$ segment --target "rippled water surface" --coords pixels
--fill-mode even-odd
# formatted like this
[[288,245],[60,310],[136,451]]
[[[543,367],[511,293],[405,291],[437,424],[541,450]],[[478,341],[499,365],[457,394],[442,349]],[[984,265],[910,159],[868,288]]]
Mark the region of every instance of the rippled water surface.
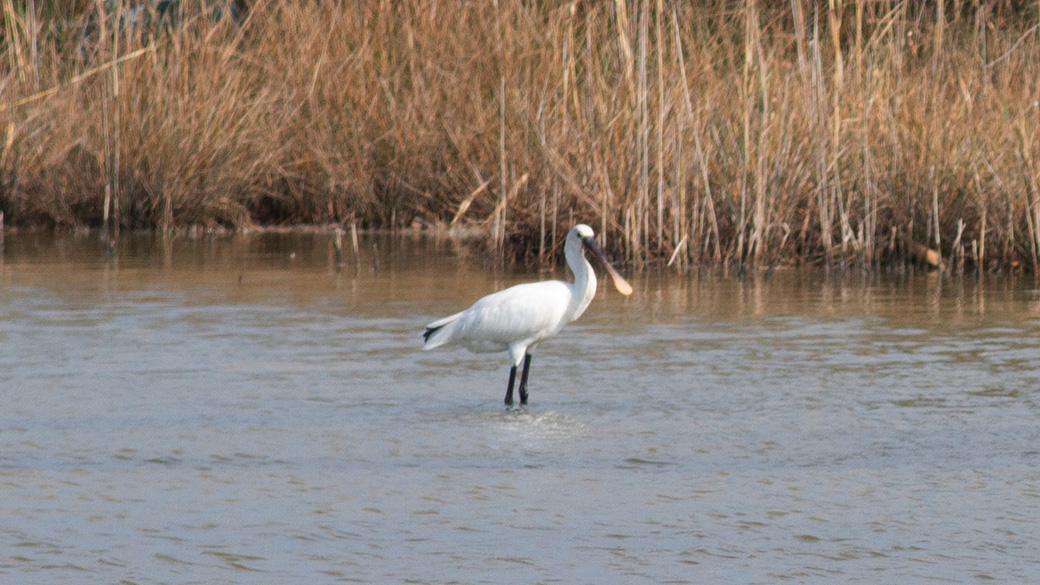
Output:
[[93,236],[7,235],[0,270],[0,581],[7,583],[918,583],[1035,583],[1040,577],[1040,295],[1032,278],[871,277],[786,271],[744,279],[632,276],[637,293],[625,299],[604,284],[585,316],[538,349],[532,370],[531,403],[524,411],[506,411],[501,404],[508,372],[505,355],[479,356],[455,349],[419,352],[421,326],[505,285],[550,276],[487,271],[477,256],[449,242],[362,239],[359,264],[348,251],[340,271],[328,237],[308,234],[186,238],[124,237],[111,247]]

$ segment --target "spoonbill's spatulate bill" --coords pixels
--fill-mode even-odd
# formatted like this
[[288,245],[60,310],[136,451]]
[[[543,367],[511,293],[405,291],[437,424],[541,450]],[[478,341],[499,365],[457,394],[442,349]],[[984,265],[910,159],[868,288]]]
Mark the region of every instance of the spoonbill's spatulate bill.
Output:
[[475,352],[484,353],[508,351],[512,364],[505,401],[506,405],[512,405],[515,379],[518,367],[523,363],[519,389],[520,403],[526,405],[528,398],[527,384],[532,351],[538,343],[558,333],[563,326],[581,316],[594,297],[597,286],[596,276],[583,251],[588,249],[601,260],[619,292],[625,295],[632,294],[632,287],[613,267],[595,241],[592,228],[580,223],[569,231],[565,244],[566,263],[574,275],[574,283],[557,280],[520,284],[483,297],[466,310],[430,323],[423,334],[425,341],[423,349],[428,350],[444,345],[457,344]]

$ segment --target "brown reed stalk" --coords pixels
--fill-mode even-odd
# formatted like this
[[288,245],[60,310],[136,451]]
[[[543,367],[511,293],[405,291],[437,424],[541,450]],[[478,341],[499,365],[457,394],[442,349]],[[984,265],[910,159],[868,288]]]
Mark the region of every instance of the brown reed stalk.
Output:
[[717,264],[722,262],[721,242],[709,175],[708,160],[702,147],[699,110],[695,110],[686,73],[686,66],[678,16],[673,14],[673,25],[685,113],[691,121],[691,133],[694,147],[695,163],[699,170],[704,192],[703,200],[697,194],[693,205],[695,217],[699,216],[703,204],[710,227],[710,232],[704,234],[700,229],[700,222],[693,220],[697,231],[694,241],[703,243],[693,246],[694,256],[693,260],[698,261],[702,251],[706,251],[710,243],[714,242],[713,262]]
[[830,155],[828,148],[834,149],[828,142],[827,124],[828,118],[825,107],[828,90],[825,84],[822,52],[820,46],[818,18],[814,18],[812,49],[812,89],[811,110],[814,114],[811,124],[816,128],[816,151],[817,211],[819,218],[819,226],[822,248],[828,264],[834,260],[833,241],[833,214],[832,203],[834,199],[830,184]]
[[[110,188],[106,184],[106,195],[104,203],[103,229],[107,234],[110,208],[114,219],[115,231],[118,235],[120,204],[121,142],[122,111],[120,96],[120,81],[118,60],[120,56],[120,39],[122,35],[119,28],[123,15],[123,0],[118,0],[116,4],[115,17],[115,24],[113,28],[112,54],[110,63],[112,114],[112,149],[110,157],[111,161]],[[167,230],[173,225],[172,214],[163,228]]]
[[1027,122],[1024,117],[1019,119],[1016,125],[1020,142],[1018,158],[1027,192],[1026,214],[1030,237],[1030,252],[1034,273],[1040,273],[1040,167],[1038,167],[1034,150],[1040,147],[1040,134],[1037,130],[1035,124]]
[[638,197],[633,220],[634,252],[637,258],[643,263],[647,260],[650,232],[649,220],[650,216],[650,123],[648,73],[649,0],[641,0],[637,3],[638,17],[636,78],[636,106],[638,113]]
[[[665,147],[664,137],[665,121],[667,109],[667,97],[665,93],[663,37],[664,32],[662,22],[663,10],[663,0],[656,0],[654,12],[654,24],[656,45],[657,101],[658,117],[656,127],[656,138],[655,142],[657,178],[656,191],[656,239],[659,250],[664,241],[665,205],[664,197],[665,183],[664,173]],[[675,241],[675,234],[673,233],[673,246]]]
[[98,0],[84,2],[104,32],[58,33],[43,20],[30,23],[16,0],[1,0],[6,36],[0,82],[0,128],[10,128],[0,166],[0,202],[9,224],[124,226],[238,226],[256,223],[353,223],[362,228],[471,224],[484,230],[505,255],[553,260],[571,219],[596,225],[607,243],[633,260],[771,265],[856,259],[872,263],[889,254],[882,243],[894,232],[948,255],[973,248],[975,264],[1004,268],[1040,252],[1030,156],[1038,157],[1032,133],[1040,74],[1039,27],[1032,12],[1007,4],[892,0],[764,3],[650,1],[552,5],[503,3],[305,3],[275,0],[252,4],[239,22],[213,18],[202,3],[186,2],[176,21],[133,35],[114,33],[113,14],[101,19]]
[[877,234],[878,206],[878,187],[875,181],[871,143],[872,134],[871,127],[873,101],[872,97],[873,75],[866,73],[862,82],[863,86],[861,124],[861,151],[864,195],[863,200],[863,218],[861,226],[863,237],[863,243],[860,261],[866,263],[875,258],[875,239]]
[[31,29],[28,25],[27,18],[22,16],[16,9],[13,0],[4,0],[3,7],[4,30],[7,62],[9,71],[13,71],[19,80],[24,82],[27,76],[25,71],[31,67],[26,54],[26,38],[29,34]]
[[507,207],[506,205],[508,196],[507,185],[508,178],[507,174],[506,145],[506,101],[505,76],[500,77],[499,98],[500,107],[499,142],[500,200],[493,215],[492,240],[496,249],[501,250],[504,243]]

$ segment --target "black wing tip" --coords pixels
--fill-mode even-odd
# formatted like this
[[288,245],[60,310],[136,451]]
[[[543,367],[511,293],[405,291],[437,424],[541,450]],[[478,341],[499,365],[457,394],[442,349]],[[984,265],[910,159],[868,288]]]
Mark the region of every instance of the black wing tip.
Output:
[[425,331],[421,334],[424,340],[424,343],[429,341],[429,337],[444,326],[439,326],[437,327],[427,327]]

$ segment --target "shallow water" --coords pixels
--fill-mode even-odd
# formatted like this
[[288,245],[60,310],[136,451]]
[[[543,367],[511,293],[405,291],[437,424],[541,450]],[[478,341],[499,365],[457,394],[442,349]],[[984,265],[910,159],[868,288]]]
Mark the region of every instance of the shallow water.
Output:
[[340,271],[329,239],[316,233],[187,238],[125,237],[112,247],[92,236],[7,235],[0,272],[0,578],[5,583],[778,583],[1036,582],[1040,575],[1040,294],[1033,279],[989,278],[983,283],[931,274],[885,278],[784,271],[750,279],[635,276],[636,294],[625,299],[604,284],[586,314],[535,354],[529,408],[507,412],[501,405],[508,369],[504,355],[480,356],[458,350],[418,351],[421,326],[507,284],[547,276],[486,272],[475,254],[446,241],[364,239],[358,265],[349,251]]

